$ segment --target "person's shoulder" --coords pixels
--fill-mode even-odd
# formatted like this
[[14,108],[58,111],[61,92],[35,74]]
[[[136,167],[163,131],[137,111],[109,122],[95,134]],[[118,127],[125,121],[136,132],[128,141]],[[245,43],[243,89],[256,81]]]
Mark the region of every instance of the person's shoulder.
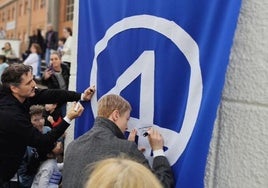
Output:
[[61,68],[65,71],[70,71],[70,70],[67,64],[63,63],[61,63]]
[[6,106],[6,111],[7,113],[9,109],[15,109],[13,108],[18,109],[19,107],[18,103],[19,104],[15,98],[10,95],[12,94],[7,93],[7,91],[2,87],[4,86],[0,85],[0,107],[4,107],[5,108]]
[[31,54],[33,58],[38,59],[39,59],[39,55],[36,53],[31,53],[30,56]]
[[88,130],[88,131],[78,137],[69,143],[68,148],[76,149],[81,148],[85,147],[83,146],[85,145],[93,143],[88,141],[91,140],[91,138],[93,138],[91,134],[92,134],[92,131]]

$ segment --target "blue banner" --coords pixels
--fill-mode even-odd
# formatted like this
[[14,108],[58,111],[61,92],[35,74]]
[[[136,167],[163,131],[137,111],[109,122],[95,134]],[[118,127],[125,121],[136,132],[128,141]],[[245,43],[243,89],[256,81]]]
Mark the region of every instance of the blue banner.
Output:
[[220,101],[233,38],[237,22],[241,0],[225,0],[215,1],[201,0],[197,1],[189,0],[127,0],[108,1],[104,0],[91,0],[85,1],[79,0],[79,9],[77,76],[77,90],[82,91],[89,85],[95,85],[97,90],[89,105],[84,104],[85,110],[83,116],[76,121],[75,132],[75,137],[77,137],[90,129],[96,116],[97,100],[102,96],[109,93],[119,94],[128,100],[132,106],[131,118],[129,122],[129,129],[137,128],[138,132],[138,144],[147,148],[144,155],[152,162],[150,147],[147,139],[140,135],[150,126],[157,128],[163,136],[165,141],[165,153],[172,167],[176,181],[176,188],[195,188],[204,187],[204,175],[208,150],[218,105]]

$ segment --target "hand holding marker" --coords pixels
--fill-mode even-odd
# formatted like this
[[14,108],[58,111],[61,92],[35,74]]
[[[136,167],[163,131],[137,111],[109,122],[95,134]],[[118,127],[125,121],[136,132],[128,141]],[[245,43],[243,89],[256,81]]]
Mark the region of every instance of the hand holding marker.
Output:
[[[81,104],[80,102],[82,101],[80,100],[78,101],[77,102],[75,106],[74,111],[77,112],[79,107]],[[90,93],[94,93],[94,89],[90,89],[92,88],[89,89]],[[94,85],[93,87],[95,88]]]
[[77,102],[75,106],[74,111],[77,112],[80,105],[81,105],[80,101],[82,100],[77,101]]

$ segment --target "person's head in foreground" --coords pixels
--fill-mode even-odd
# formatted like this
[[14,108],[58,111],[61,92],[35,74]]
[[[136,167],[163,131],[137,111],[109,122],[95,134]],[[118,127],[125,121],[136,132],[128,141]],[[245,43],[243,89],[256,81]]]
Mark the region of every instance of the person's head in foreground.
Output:
[[110,158],[99,161],[90,166],[89,169],[91,172],[88,179],[85,184],[84,188],[91,188],[95,187],[108,188],[150,188],[148,187],[157,188],[162,188],[161,184],[154,174],[147,168],[141,164],[137,162],[130,159],[122,158]]
[[127,128],[127,124],[130,117],[131,107],[128,101],[127,101],[122,97],[118,95],[113,94],[109,94],[102,97],[98,102],[98,117],[102,117],[107,118],[114,122],[124,134]]

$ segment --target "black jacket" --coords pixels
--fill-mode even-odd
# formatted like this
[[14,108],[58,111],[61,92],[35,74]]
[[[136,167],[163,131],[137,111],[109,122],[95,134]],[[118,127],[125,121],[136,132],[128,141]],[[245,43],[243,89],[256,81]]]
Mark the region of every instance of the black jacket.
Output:
[[62,135],[69,125],[68,123],[64,121],[58,126],[51,131],[44,135],[35,128],[32,125],[30,121],[29,107],[34,104],[40,104],[61,102],[72,101],[76,101],[80,99],[81,95],[75,92],[62,90],[36,90],[36,96],[26,99],[25,103],[21,103],[11,94],[7,93],[0,88],[0,147],[1,151],[0,156],[0,182],[7,181],[13,177],[17,170],[20,164],[26,149],[26,146],[31,146],[37,148],[41,148],[48,152],[52,150],[54,146],[54,142]]
[[[47,86],[50,89],[60,89],[60,86],[58,81],[55,75],[51,75],[51,77],[46,80],[45,80],[43,76],[42,79],[42,84]],[[69,83],[70,71],[68,67],[66,67],[68,66],[62,63],[61,65],[61,69],[62,69],[61,73],[65,82],[65,84],[68,90]]]
[[[50,31],[46,33],[45,41],[46,47],[46,48],[50,49],[57,50],[58,46],[58,32],[54,31]],[[49,34],[51,34],[51,36],[49,39]]]
[[[113,157],[126,154],[129,157],[151,169],[149,165],[148,161],[143,154],[138,148],[135,142],[128,141],[118,127],[110,120],[105,118],[97,117],[92,128],[86,133],[75,140],[69,144],[65,153],[64,165],[63,174],[63,188],[83,187],[84,182],[87,177],[86,170],[87,165],[102,159],[109,157]],[[158,178],[165,188],[172,188],[174,185],[174,181],[173,176],[170,165],[166,157],[162,156],[158,156],[153,159],[152,171]]]

